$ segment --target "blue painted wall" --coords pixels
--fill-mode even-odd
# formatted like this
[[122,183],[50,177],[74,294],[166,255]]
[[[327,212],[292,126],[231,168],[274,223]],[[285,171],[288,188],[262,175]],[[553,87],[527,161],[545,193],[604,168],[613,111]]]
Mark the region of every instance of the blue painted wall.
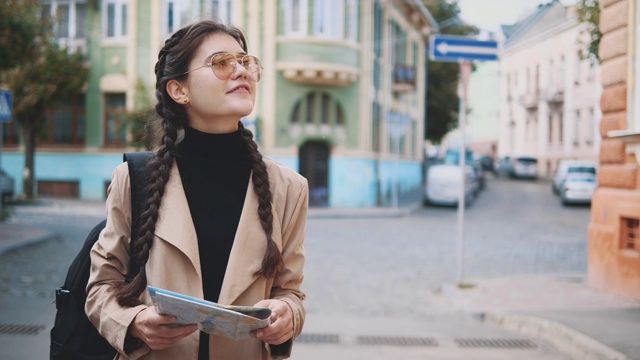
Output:
[[[331,157],[329,165],[329,208],[352,208],[373,207],[377,206],[376,181],[375,166],[377,161],[370,159],[348,158]],[[392,185],[397,181],[400,195],[418,188],[422,186],[422,166],[421,162],[403,161],[387,161],[381,161],[379,173],[383,199],[386,204],[392,201]],[[298,159],[291,157],[279,157],[273,159],[298,171]]]
[[[36,180],[75,181],[80,183],[80,198],[86,200],[104,200],[105,183],[110,181],[113,169],[122,162],[122,154],[59,154],[37,153],[35,158]],[[329,167],[329,208],[357,208],[377,206],[375,160],[367,159],[331,157]],[[397,181],[400,195],[422,186],[421,162],[395,161],[381,161],[379,171],[380,181],[384,203],[390,203],[392,196],[392,185]],[[24,155],[19,153],[3,153],[0,160],[2,166],[16,181],[16,194],[22,194],[22,170],[24,166]],[[299,167],[298,157],[274,157],[272,159],[297,171]]]
[[[59,154],[37,153],[35,157],[35,181],[42,180],[67,181],[79,181],[80,198],[86,200],[99,200],[104,199],[105,183],[110,181],[113,170],[122,160],[122,154]],[[1,160],[2,167],[15,179],[17,196],[23,193],[22,171],[24,167],[24,154],[18,153],[3,153]]]

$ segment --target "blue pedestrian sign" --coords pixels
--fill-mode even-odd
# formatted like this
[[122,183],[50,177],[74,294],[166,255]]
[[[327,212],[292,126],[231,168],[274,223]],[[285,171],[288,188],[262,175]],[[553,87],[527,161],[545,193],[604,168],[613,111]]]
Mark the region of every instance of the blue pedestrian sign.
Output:
[[463,60],[472,61],[474,60],[487,61],[497,60],[497,50],[498,46],[497,41],[491,40],[478,40],[462,36],[442,35],[432,35],[430,38],[430,59],[434,61],[459,62]]
[[0,89],[0,123],[7,122],[11,122],[12,116],[12,93],[10,90],[6,90]]

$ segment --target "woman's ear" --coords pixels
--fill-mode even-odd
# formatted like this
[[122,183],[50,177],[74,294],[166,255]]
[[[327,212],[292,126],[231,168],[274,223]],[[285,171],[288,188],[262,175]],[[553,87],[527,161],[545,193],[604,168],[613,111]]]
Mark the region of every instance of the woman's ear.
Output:
[[183,84],[176,80],[169,80],[166,85],[166,90],[169,95],[176,103],[180,104],[184,104],[188,102],[188,93],[187,89],[183,85]]

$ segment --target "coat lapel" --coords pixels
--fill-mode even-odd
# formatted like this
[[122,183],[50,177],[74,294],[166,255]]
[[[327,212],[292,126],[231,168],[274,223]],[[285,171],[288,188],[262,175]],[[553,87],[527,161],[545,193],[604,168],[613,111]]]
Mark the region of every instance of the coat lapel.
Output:
[[[258,207],[258,198],[254,190],[252,181],[249,181],[246,197],[228,263],[218,303],[225,304],[231,304],[259,277],[254,274],[260,270],[267,245],[265,232],[260,224],[260,219],[257,211]],[[280,224],[275,210],[272,205],[273,221],[273,230],[272,237],[280,250],[282,249],[281,232]]]
[[166,185],[165,190],[159,212],[160,215],[157,221],[155,231],[155,235],[173,245],[185,254],[190,260],[201,279],[201,270],[198,252],[198,246],[197,237],[184,190],[176,163],[174,162],[170,172],[169,180]]

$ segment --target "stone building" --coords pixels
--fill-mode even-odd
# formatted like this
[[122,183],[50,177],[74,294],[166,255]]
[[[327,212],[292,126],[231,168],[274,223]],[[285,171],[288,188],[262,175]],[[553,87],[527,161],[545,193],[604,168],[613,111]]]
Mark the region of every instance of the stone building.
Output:
[[599,132],[603,138],[599,154],[600,165],[598,179],[599,185],[592,202],[592,217],[589,225],[588,272],[589,284],[595,288],[640,299],[640,178],[639,174],[640,152],[640,43],[636,34],[640,31],[640,0],[600,0],[600,30],[602,34],[599,49],[599,56],[602,62],[602,78],[603,92],[600,100],[603,115]]

